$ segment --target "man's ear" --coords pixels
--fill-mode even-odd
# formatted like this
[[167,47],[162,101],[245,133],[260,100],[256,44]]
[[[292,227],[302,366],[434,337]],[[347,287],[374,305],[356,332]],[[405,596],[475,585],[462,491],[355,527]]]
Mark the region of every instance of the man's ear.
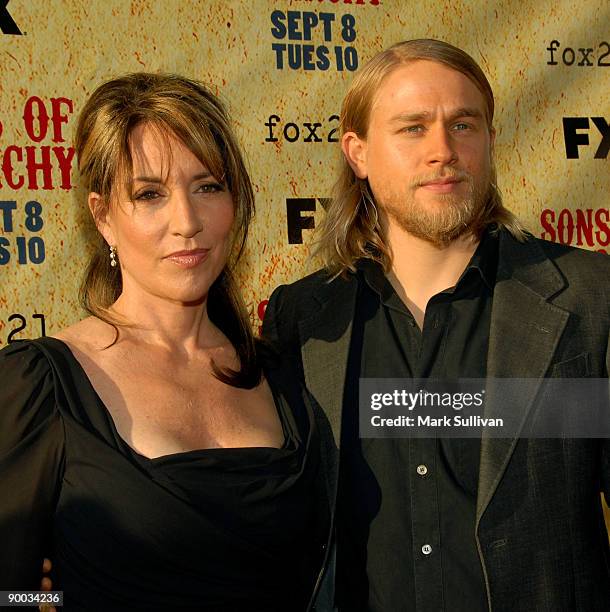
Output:
[[109,245],[116,245],[115,237],[108,219],[108,208],[104,206],[101,195],[92,191],[88,196],[88,206],[96,227]]
[[490,151],[493,157],[495,142],[496,134],[496,130],[492,125],[489,130],[490,136]]
[[366,179],[368,175],[367,164],[367,145],[366,141],[362,139],[354,132],[346,132],[343,136],[341,142],[341,147],[346,160],[357,177],[361,179]]

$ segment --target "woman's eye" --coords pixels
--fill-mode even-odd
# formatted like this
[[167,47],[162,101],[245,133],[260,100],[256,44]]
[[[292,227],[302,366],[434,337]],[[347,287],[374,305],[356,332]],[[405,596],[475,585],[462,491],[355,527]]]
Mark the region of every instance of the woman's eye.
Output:
[[198,187],[197,191],[204,193],[213,193],[217,192],[224,191],[224,187],[218,183],[204,183]]

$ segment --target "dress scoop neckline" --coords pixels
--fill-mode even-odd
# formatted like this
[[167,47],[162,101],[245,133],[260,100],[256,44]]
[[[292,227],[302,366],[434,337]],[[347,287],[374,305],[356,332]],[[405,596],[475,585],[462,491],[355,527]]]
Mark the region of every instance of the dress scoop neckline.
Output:
[[58,338],[51,336],[45,336],[32,342],[45,341],[50,341],[58,346],[64,355],[74,367],[73,371],[86,385],[93,395],[100,408],[102,409],[112,433],[125,450],[131,454],[137,459],[151,465],[177,462],[189,459],[202,458],[230,453],[247,455],[263,453],[277,453],[283,456],[288,451],[294,450],[294,433],[284,413],[284,405],[283,398],[276,394],[275,390],[269,385],[272,393],[273,401],[284,435],[284,442],[281,447],[261,446],[227,447],[212,447],[191,449],[174,453],[168,453],[154,457],[144,455],[132,447],[118,431],[112,414],[99,394],[81,363],[74,354],[69,344]]

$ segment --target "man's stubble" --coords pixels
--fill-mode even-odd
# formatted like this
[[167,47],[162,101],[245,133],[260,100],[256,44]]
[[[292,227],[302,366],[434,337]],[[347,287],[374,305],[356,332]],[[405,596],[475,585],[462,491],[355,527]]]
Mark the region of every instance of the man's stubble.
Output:
[[[377,194],[376,200],[383,215],[402,230],[416,237],[441,247],[473,231],[473,223],[478,217],[491,195],[491,169],[481,180],[475,181],[473,176],[463,171],[455,171],[417,177],[410,182],[405,193],[384,189],[382,194]],[[446,178],[450,177],[459,179],[466,187],[466,194],[462,195],[453,193],[445,194],[433,194],[427,199],[433,201],[422,201],[418,199],[416,193],[421,184],[441,177]]]

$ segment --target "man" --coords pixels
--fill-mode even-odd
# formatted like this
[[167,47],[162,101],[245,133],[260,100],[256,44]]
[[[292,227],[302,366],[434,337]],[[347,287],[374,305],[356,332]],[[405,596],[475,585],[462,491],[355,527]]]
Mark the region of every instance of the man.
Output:
[[[610,500],[610,444],[607,440],[510,438],[454,439],[360,439],[358,424],[358,378],[484,378],[607,377],[610,357],[610,261],[607,257],[532,238],[500,201],[492,159],[494,102],[491,87],[478,65],[463,51],[438,40],[412,40],[396,45],[373,58],[357,76],[347,94],[341,112],[343,167],[320,241],[327,268],[273,293],[266,312],[264,334],[296,363],[321,410],[319,424],[331,426],[338,449],[329,449],[335,468],[326,481],[335,500],[336,545],[329,550],[325,582],[318,597],[317,610],[426,611],[610,611],[610,556],[599,494]],[[541,380],[516,392],[513,419],[526,424]],[[500,404],[488,394],[485,415],[494,415]]]

